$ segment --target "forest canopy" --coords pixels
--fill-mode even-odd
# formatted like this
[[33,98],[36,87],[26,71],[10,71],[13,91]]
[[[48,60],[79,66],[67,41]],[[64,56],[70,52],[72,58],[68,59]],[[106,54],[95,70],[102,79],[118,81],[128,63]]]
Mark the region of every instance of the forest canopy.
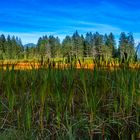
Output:
[[123,60],[123,59],[136,61],[137,60],[137,56],[138,46],[135,45],[135,41],[132,33],[127,33],[123,32],[121,33],[119,38],[119,42],[117,44],[115,37],[113,33],[103,35],[97,32],[95,33],[89,32],[85,35],[82,35],[77,32],[79,31],[75,31],[72,36],[67,35],[61,42],[59,38],[60,37],[54,37],[53,35],[40,37],[36,46],[28,45],[23,46],[21,39],[17,37],[8,35],[7,38],[3,33],[0,37],[0,58],[1,60],[6,59],[29,59],[42,57],[45,58],[61,58],[68,57],[69,59],[76,58],[92,57],[92,58],[105,60],[108,59],[117,58]]

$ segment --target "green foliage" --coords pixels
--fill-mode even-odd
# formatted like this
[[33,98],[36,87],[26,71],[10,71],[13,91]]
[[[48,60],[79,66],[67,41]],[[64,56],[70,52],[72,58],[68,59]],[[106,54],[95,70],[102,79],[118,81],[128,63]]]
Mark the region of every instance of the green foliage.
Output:
[[66,58],[68,63],[76,59],[82,58],[91,57],[97,60],[111,60],[111,58],[119,58],[121,62],[129,62],[136,61],[137,59],[137,50],[135,50],[135,43],[132,32],[127,35],[125,33],[121,33],[118,47],[117,49],[115,38],[113,34],[113,33],[102,35],[97,32],[93,34],[91,32],[87,33],[85,37],[82,35],[80,35],[77,30],[72,36],[66,36],[61,43],[59,38],[52,35],[48,37],[49,36],[44,36],[39,38],[37,45],[33,47],[27,46],[27,45],[23,47],[21,40],[17,37],[13,36],[11,38],[8,34],[7,38],[3,35],[0,36],[0,59],[31,59],[37,59],[42,61],[42,64],[46,59],[51,58]]
[[19,37],[12,36],[11,38],[8,34],[7,40],[4,35],[1,35],[0,38],[0,58],[1,60],[6,59],[16,59],[23,58],[23,53],[24,49],[22,43],[21,44],[21,39],[17,38]]
[[127,61],[134,60],[135,52],[135,45],[134,47],[135,44],[134,39],[132,33],[129,33],[127,36],[123,31],[120,36],[119,44],[119,48],[120,58],[122,61]]
[[111,71],[107,69],[95,68],[94,70],[76,69],[74,67],[65,69],[59,69],[51,68],[46,69],[44,68],[28,70],[14,70],[14,66],[11,71],[7,66],[7,70],[0,70],[0,90],[1,98],[0,102],[1,106],[0,113],[0,123],[1,131],[0,139],[9,138],[14,139],[15,136],[21,139],[93,139],[100,139],[104,137],[106,139],[130,139],[131,137],[136,138],[136,134],[140,131],[139,120],[140,113],[139,109],[140,105],[140,95],[139,97],[140,89],[140,76],[139,74],[140,70],[126,69],[125,67],[121,69],[115,69]]

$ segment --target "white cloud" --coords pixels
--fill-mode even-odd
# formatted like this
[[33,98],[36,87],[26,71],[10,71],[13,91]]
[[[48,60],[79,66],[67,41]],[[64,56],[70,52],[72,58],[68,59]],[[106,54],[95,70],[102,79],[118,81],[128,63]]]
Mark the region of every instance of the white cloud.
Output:
[[79,21],[78,23],[82,25],[81,27],[77,27],[77,30],[80,30],[84,32],[90,32],[88,31],[95,32],[97,31],[103,34],[112,32],[113,33],[116,35],[120,34],[122,31],[120,28],[112,26],[107,24],[103,24],[92,22]]

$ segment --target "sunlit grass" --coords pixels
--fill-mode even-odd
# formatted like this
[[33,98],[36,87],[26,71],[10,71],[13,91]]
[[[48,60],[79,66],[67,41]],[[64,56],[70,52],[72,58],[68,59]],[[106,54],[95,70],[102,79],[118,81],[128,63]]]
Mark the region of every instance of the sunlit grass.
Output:
[[138,62],[131,62],[121,63],[116,59],[100,61],[98,60],[99,61],[89,58],[84,58],[84,61],[81,57],[81,59],[77,59],[69,63],[67,63],[66,64],[65,59],[56,58],[54,59],[50,59],[44,60],[42,63],[40,59],[32,60],[8,60],[0,61],[0,68],[7,70],[6,69],[7,65],[11,70],[14,65],[14,69],[17,70],[32,70],[33,68],[36,69],[43,67],[43,68],[47,68],[51,67],[56,68],[60,68],[62,69],[67,68],[74,67],[78,69],[84,68],[85,69],[94,69],[96,67],[108,68],[108,69],[112,70],[116,68],[124,67],[128,67],[134,69],[139,69],[140,67],[140,63]]
[[[130,64],[126,66],[125,65],[119,66],[108,66],[108,62],[102,62],[93,64],[87,63],[85,64],[77,61],[75,66],[75,62],[68,64],[49,62],[44,62],[41,66],[40,62],[30,63],[19,62],[14,65],[2,65],[0,72],[0,92],[1,96],[0,101],[0,118],[1,138],[4,135],[15,137],[15,135],[24,139],[87,139],[130,139],[134,140],[139,135],[140,129],[139,121],[140,117],[140,69],[131,69]],[[16,66],[23,64],[23,69]],[[112,67],[114,70],[109,70]],[[136,63],[135,65],[140,65]]]

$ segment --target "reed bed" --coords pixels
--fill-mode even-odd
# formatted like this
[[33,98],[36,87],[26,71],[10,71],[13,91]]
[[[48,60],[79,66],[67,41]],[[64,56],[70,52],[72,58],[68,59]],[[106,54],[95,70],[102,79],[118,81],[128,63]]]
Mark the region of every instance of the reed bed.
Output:
[[96,67],[100,67],[110,69],[118,68],[122,67],[126,67],[134,69],[140,69],[140,63],[138,62],[128,62],[122,63],[117,60],[113,59],[114,60],[103,60],[105,61],[100,60],[88,59],[89,60],[76,59],[73,61],[69,63],[66,63],[65,60],[56,60],[48,59],[44,61],[38,60],[31,60],[27,61],[21,60],[23,61],[18,60],[4,61],[0,61],[0,68],[6,70],[7,68],[12,69],[13,65],[14,66],[14,70],[27,70],[38,69],[43,67],[44,68],[59,68],[63,69],[68,68],[73,68],[82,69],[80,68],[88,69],[92,69],[92,70]]
[[134,140],[139,137],[140,127],[140,69],[132,69],[128,67],[116,68],[112,70],[102,68],[95,65],[93,69],[88,69],[82,68],[78,69],[73,66],[64,68],[59,67],[55,68],[50,66],[46,68],[42,66],[37,69],[32,66],[32,69],[26,70],[15,69],[14,64],[12,68],[6,67],[7,69],[1,68],[0,73],[0,130],[0,139],[30,139],[44,139],[73,140],[77,139],[81,140],[96,139],[103,140],[107,139],[114,140]]

